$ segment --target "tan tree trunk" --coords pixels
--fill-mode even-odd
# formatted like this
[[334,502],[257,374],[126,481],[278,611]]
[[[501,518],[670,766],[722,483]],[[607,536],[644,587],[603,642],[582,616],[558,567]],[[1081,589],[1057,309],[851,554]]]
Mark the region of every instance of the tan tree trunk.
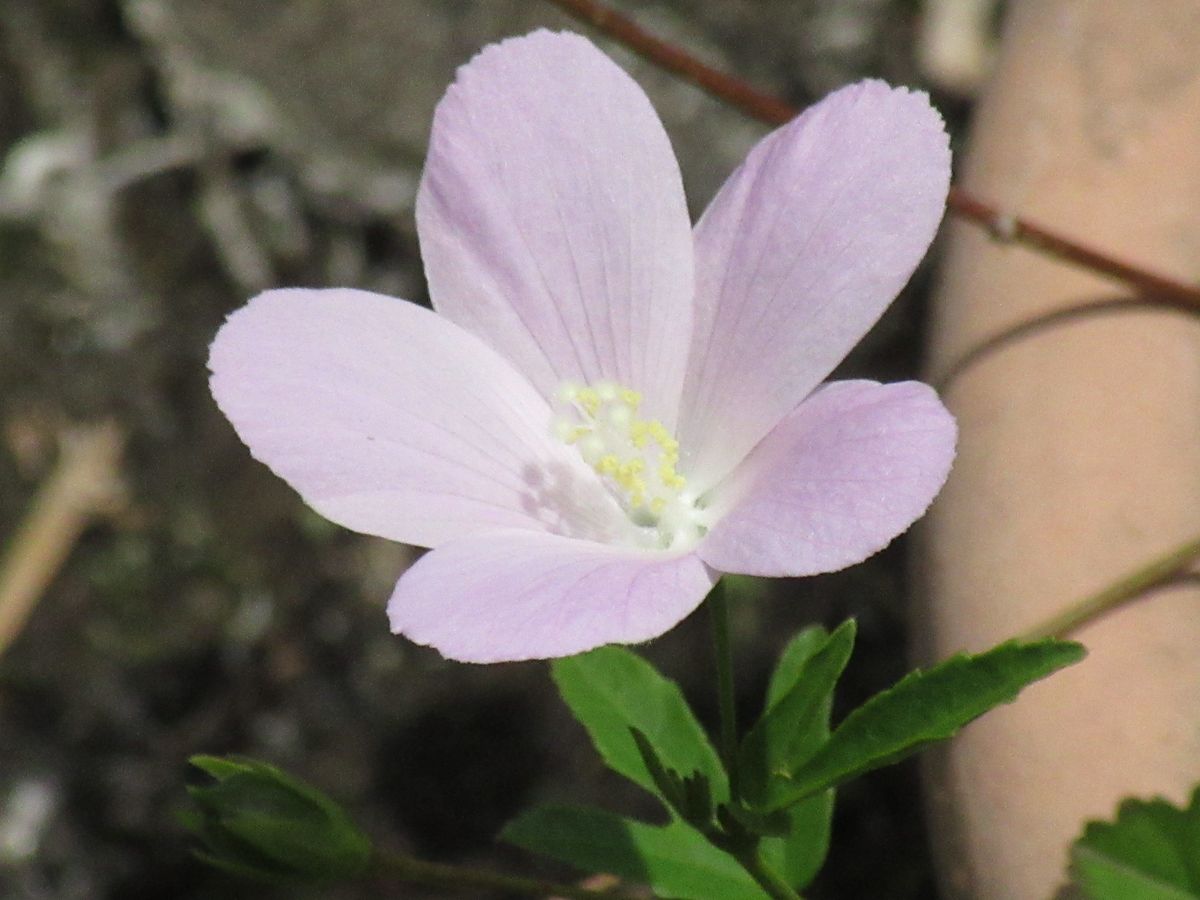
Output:
[[[956,370],[944,392],[962,427],[958,463],[923,532],[922,568],[926,586],[917,628],[927,634],[926,659],[984,647],[1028,629],[1156,555],[1200,533],[1200,317],[1145,307],[1071,316],[982,353],[959,369],[965,354],[1017,324],[1065,307],[1121,295],[1113,284],[1020,248],[1000,246],[971,225],[951,228],[949,252],[935,306],[932,369],[934,379]],[[1011,10],[998,72],[979,110],[962,180],[970,191],[1099,247],[1190,280],[1200,276],[1200,5],[1193,0],[1018,0]],[[933,827],[948,895],[1018,900],[1050,897],[1063,880],[1067,846],[1088,817],[1110,817],[1122,796],[1163,794],[1179,803],[1200,777],[1200,592],[1194,584],[1165,588],[1088,626],[1077,635],[1091,652],[1082,664],[1030,689],[1016,704],[988,714],[930,762]]]

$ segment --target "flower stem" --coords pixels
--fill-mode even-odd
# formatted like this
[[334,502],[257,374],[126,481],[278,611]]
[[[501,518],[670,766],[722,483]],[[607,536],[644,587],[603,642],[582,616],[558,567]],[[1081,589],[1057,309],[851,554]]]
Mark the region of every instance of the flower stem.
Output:
[[1177,576],[1194,561],[1200,558],[1200,536],[1196,536],[1165,555],[1154,559],[1119,579],[1095,594],[1090,595],[1073,604],[1063,611],[1024,633],[1021,638],[1028,640],[1066,636],[1112,609]]
[[559,897],[568,900],[652,900],[653,895],[642,893],[632,893],[618,889],[594,889],[572,884],[564,884],[427,861],[401,854],[384,851],[376,851],[373,864],[377,872],[412,883],[451,890],[476,889],[540,897]]
[[[1000,242],[1015,243],[1125,283],[1141,293],[1170,299],[1175,305],[1195,311],[1200,305],[1200,286],[1148,269],[1082,243],[1027,219],[1011,215],[956,185],[951,187],[947,202],[951,212],[986,229]],[[718,99],[767,124],[782,125],[799,113],[797,108],[701,61],[680,47],[654,36],[632,20],[597,0],[549,0],[580,21],[587,22],[656,65],[691,82]]]
[[719,581],[708,596],[709,613],[711,622],[715,655],[720,727],[720,750],[722,759],[730,776],[732,793],[736,799],[737,791],[734,782],[736,769],[737,735],[736,705],[733,666],[733,655],[730,637],[728,602],[724,583]]
[[744,854],[738,856],[738,861],[763,889],[768,895],[776,900],[802,900],[801,895],[797,892],[779,875],[766,864],[756,848]]

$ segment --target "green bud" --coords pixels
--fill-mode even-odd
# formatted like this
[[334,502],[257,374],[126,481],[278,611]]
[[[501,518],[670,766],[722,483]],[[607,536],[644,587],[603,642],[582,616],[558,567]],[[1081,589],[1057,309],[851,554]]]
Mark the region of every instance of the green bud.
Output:
[[373,850],[367,837],[356,827],[342,807],[318,791],[268,764],[248,759],[193,756],[189,762],[214,778],[215,784],[187,788],[194,806],[182,815],[183,823],[199,837],[203,847],[196,851],[198,856],[216,867],[241,876],[270,881],[334,881],[356,877],[366,870]]

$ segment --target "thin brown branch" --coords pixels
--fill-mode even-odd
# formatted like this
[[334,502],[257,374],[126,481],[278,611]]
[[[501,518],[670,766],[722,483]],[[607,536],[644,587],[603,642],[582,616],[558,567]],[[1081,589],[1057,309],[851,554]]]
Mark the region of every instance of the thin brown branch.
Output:
[[758,90],[747,83],[707,66],[686,51],[647,32],[629,18],[593,0],[549,0],[567,13],[593,26],[658,66],[695,84],[713,96],[766,123],[776,125],[789,121],[798,112],[795,108],[781,100]]
[[[947,203],[951,213],[985,228],[999,241],[1015,243],[1124,283],[1140,293],[1168,297],[1192,308],[1200,308],[1200,287],[1145,268],[1079,242],[1030,220],[1009,214],[958,186],[952,186]],[[567,13],[593,26],[658,66],[691,82],[713,96],[769,125],[780,125],[794,117],[799,109],[779,99],[758,90],[742,80],[712,68],[681,48],[652,35],[629,18],[594,0],[548,0]]]
[[675,74],[755,119],[774,125],[782,125],[798,112],[796,108],[745,83],[701,62],[685,50],[652,35],[631,19],[593,0],[549,0],[553,4],[581,21],[595,26],[607,35],[657,66]]
[[957,186],[952,186],[947,200],[948,208],[958,216],[985,227],[997,241],[1016,243],[1129,285],[1141,293],[1172,300],[1194,310],[1200,306],[1200,287],[1156,272],[1081,243],[1027,219],[1005,214],[996,207],[978,198]]

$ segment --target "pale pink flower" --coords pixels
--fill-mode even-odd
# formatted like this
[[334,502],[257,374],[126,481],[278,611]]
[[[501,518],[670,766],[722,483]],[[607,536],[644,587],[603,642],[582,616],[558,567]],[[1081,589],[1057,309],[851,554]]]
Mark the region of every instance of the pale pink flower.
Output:
[[822,382],[890,304],[928,247],[943,213],[950,156],[942,121],[923,95],[870,80],[838,91],[759,142],[692,229],[670,141],[643,92],[622,70],[579,35],[541,32],[488,47],[464,67],[437,109],[417,207],[417,225],[434,312],[401,300],[349,289],[267,291],[228,318],[211,349],[212,394],[250,449],[325,517],[354,530],[434,549],[403,574],[387,607],[393,629],[454,659],[478,662],[564,656],[610,642],[642,642],[671,628],[697,607],[722,571],[779,577],[842,569],[880,550],[924,512],[947,475],[953,455],[955,424],[930,388],[920,383]]

